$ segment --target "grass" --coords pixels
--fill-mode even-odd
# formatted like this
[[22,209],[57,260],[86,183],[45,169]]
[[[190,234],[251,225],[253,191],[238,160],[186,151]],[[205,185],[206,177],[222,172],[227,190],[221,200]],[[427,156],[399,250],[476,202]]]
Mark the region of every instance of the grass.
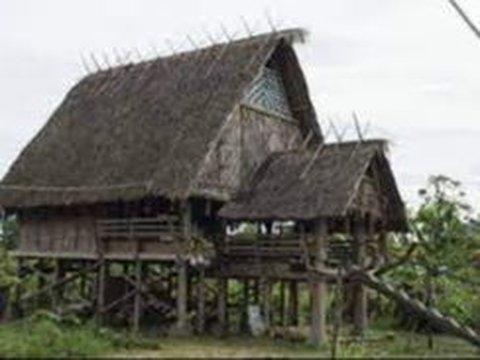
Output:
[[[306,358],[331,357],[331,348],[327,345],[318,350],[304,343],[293,343],[286,340],[275,340],[268,338],[255,339],[246,337],[230,337],[223,339],[208,337],[168,338],[159,339],[160,345],[160,350],[152,351],[140,351],[136,350],[121,352],[116,355],[117,357],[136,358],[146,357],[165,358],[224,358],[228,357],[245,358]],[[376,357],[380,358],[396,356],[421,357],[471,357],[480,356],[479,350],[461,340],[449,337],[436,336],[433,350],[428,349],[426,336],[415,334],[396,332],[381,332],[373,332],[365,343],[345,343],[339,346],[337,354],[339,358],[364,357]]]
[[[314,358],[331,356],[331,349],[328,343],[320,349],[313,348],[302,341],[295,342],[283,339],[259,338],[232,336],[223,339],[207,336],[182,338],[168,337],[160,337],[152,335],[133,336],[127,332],[104,329],[97,330],[92,326],[65,319],[60,319],[50,313],[41,313],[31,318],[0,326],[0,357],[97,357],[101,356],[122,358],[186,358],[224,358],[228,357],[245,358]],[[433,350],[428,349],[426,336],[412,333],[395,332],[378,328],[371,331],[363,343],[354,342],[344,334],[337,349],[338,358],[365,357],[374,357],[383,358],[388,356],[443,357],[469,357],[480,356],[479,350],[459,339],[443,336],[435,337]]]

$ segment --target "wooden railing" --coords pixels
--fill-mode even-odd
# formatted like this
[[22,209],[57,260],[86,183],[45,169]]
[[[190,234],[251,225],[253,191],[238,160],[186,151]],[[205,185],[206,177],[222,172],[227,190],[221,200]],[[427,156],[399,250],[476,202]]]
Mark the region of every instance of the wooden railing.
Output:
[[[227,237],[223,245],[219,249],[223,256],[227,257],[248,259],[252,260],[257,259],[289,259],[298,260],[309,256],[313,256],[313,250],[312,243],[301,240],[298,235],[290,235],[288,236],[263,236],[256,238]],[[328,244],[327,254],[329,263],[339,263],[347,261],[352,258],[352,250],[351,241],[345,240],[330,240]]]
[[233,237],[227,237],[222,251],[224,255],[228,256],[241,257],[261,256],[262,257],[291,257],[289,256],[298,257],[302,255],[302,249],[298,237],[281,237],[276,238],[270,237],[264,237],[256,239],[237,238]]
[[166,215],[150,218],[137,218],[111,219],[99,220],[97,223],[97,234],[100,239],[148,239],[156,238],[160,240],[172,241],[177,237],[181,236],[182,230],[178,217]]

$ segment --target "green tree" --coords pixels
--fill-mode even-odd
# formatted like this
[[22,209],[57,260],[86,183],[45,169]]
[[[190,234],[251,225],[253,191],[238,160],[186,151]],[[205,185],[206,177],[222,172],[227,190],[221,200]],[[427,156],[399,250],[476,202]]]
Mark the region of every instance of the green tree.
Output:
[[431,177],[426,188],[419,191],[422,202],[419,208],[414,215],[411,222],[414,235],[420,246],[416,259],[427,269],[434,272],[443,267],[451,269],[457,269],[465,266],[465,256],[474,242],[473,234],[470,229],[472,210],[466,201],[465,194],[462,190],[459,182],[445,176],[441,175]]
[[11,250],[15,249],[18,243],[19,233],[18,224],[14,218],[9,218],[3,220],[0,224],[0,288],[8,288],[17,282],[15,259],[11,254]]
[[19,235],[19,229],[17,221],[14,217],[10,217],[5,219],[0,222],[0,247],[5,248],[3,249],[11,250],[15,249],[18,245]]
[[[479,248],[480,231],[473,218],[473,212],[461,187],[461,183],[445,176],[431,176],[428,182],[427,186],[419,191],[421,203],[418,209],[410,213],[410,225],[412,233],[411,241],[417,242],[418,245],[410,261],[389,275],[395,280],[405,285],[416,293],[423,293],[425,301],[430,302],[432,294],[436,293],[435,300],[435,306],[445,313],[456,317],[462,322],[477,326],[480,322],[479,293],[480,287],[473,280],[479,278],[479,272],[474,266],[474,254]],[[404,249],[408,244],[400,242],[399,247]]]

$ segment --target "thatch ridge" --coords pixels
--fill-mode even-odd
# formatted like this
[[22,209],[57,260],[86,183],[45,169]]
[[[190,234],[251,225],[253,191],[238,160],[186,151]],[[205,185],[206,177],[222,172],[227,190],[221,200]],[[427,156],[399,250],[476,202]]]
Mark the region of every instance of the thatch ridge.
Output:
[[[303,30],[294,30],[264,34],[227,43],[134,64],[119,66],[87,76],[71,89],[62,103],[44,127],[24,149],[11,167],[0,185],[0,204],[10,207],[71,204],[133,199],[149,195],[181,198],[189,196],[188,191],[201,163],[224,122],[259,71],[280,44],[287,47],[298,37],[304,36]],[[312,117],[313,107],[307,116]]]

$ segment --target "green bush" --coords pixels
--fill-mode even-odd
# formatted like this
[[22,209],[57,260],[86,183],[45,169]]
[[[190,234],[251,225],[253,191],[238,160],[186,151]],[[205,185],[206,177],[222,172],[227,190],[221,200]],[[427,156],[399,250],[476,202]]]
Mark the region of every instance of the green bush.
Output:
[[109,339],[98,335],[93,328],[87,326],[79,327],[72,327],[59,324],[56,320],[45,317],[30,319],[0,327],[0,357],[80,357],[93,356],[106,353],[115,349]]
[[158,344],[153,341],[145,340],[131,334],[117,333],[107,329],[97,329],[93,326],[88,324],[80,325],[78,321],[74,321],[70,318],[66,320],[48,311],[40,311],[31,317],[17,322],[0,326],[0,357],[89,357],[110,354],[126,349],[139,348],[158,349]]

